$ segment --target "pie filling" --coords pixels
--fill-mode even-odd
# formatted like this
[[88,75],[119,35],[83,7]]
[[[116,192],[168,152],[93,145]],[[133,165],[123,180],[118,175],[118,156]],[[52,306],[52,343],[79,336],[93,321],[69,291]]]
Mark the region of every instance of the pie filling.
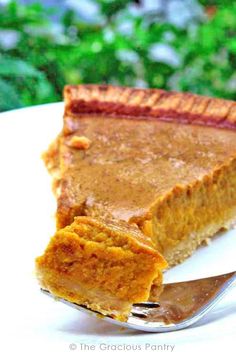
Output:
[[227,163],[216,169],[212,175],[204,176],[201,182],[197,181],[191,186],[177,186],[154,206],[152,211],[153,215],[151,219],[140,223],[140,227],[144,233],[150,236],[156,244],[156,246],[166,259],[170,266],[176,265],[185,259],[202,243],[222,229],[231,227],[234,223],[236,218],[236,159],[232,159]]
[[54,189],[58,204],[56,217],[58,230],[50,242],[44,254],[36,260],[38,276],[42,286],[57,296],[85,305],[95,310],[125,321],[133,303],[147,300],[150,295],[154,299],[153,292],[160,287],[162,278],[161,273],[166,266],[163,256],[170,266],[178,264],[190,256],[197,247],[221,229],[230,226],[236,218],[236,134],[235,103],[222,100],[177,93],[166,93],[156,90],[140,90],[110,87],[82,86],[65,88],[66,106],[63,131],[44,156],[45,162],[54,179]]

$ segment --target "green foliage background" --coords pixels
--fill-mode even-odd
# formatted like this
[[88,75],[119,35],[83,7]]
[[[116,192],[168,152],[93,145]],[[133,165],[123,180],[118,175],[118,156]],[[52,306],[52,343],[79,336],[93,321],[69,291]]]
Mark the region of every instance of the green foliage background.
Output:
[[[29,105],[38,104],[61,100],[62,87],[67,83],[108,83],[135,86],[139,85],[144,86],[178,90],[228,98],[236,100],[236,4],[232,1],[199,1],[203,6],[210,5],[215,6],[214,15],[210,18],[206,15],[182,27],[178,27],[165,20],[158,14],[134,14],[128,10],[129,0],[98,0],[101,11],[101,20],[97,23],[84,22],[73,10],[68,10],[59,18],[59,31],[55,32],[55,26],[50,17],[56,14],[56,9],[46,9],[39,3],[25,6],[16,1],[11,1],[5,6],[0,7],[0,111]],[[157,44],[164,44],[173,52],[177,60],[171,61],[153,58],[150,54],[151,50]],[[5,47],[2,43],[9,33],[16,38],[14,46]],[[125,19],[133,29],[124,34],[120,28]]]

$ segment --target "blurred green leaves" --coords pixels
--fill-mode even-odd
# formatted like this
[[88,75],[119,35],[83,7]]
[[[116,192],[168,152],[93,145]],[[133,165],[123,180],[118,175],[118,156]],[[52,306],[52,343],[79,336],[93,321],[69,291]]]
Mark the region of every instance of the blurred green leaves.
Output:
[[108,18],[112,17],[113,16],[126,7],[131,1],[129,0],[121,0],[117,1],[109,0],[100,0],[99,3],[101,7],[101,12]]
[[[137,6],[132,11],[133,2],[129,0],[97,0],[101,21],[86,22],[72,7],[59,16],[56,9],[46,9],[39,3],[25,6],[16,1],[10,1],[6,6],[0,6],[0,111],[27,105],[46,103],[60,100],[63,87],[66,83],[106,83],[172,89],[236,99],[236,5],[228,2],[222,7],[214,8],[214,15],[209,18],[205,14],[190,21],[180,28],[169,21],[167,11],[143,12]],[[52,15],[60,19],[52,21]]]
[[47,51],[53,43],[52,39],[39,33],[39,29],[44,30],[46,34],[50,26],[49,15],[50,11],[46,11],[40,4],[35,4],[28,6],[24,6],[13,0],[5,6],[0,7],[0,111],[16,108],[27,105],[49,102],[59,98],[55,91],[53,82],[47,77],[48,73],[44,68],[48,62],[47,58],[42,60],[44,47]]
[[175,73],[174,82],[172,88],[186,91],[189,90],[198,93],[232,99],[236,100],[236,77],[235,73],[236,67],[236,3],[218,9],[212,18],[207,22],[197,28],[196,32],[180,47],[184,51],[182,68]]
[[4,56],[6,57],[0,56],[0,75],[4,77],[4,76],[9,77],[33,77],[37,78],[41,76],[41,73],[31,65],[28,63],[22,60],[10,57]]
[[11,109],[18,108],[22,106],[22,103],[19,95],[17,91],[12,84],[10,84],[6,81],[0,78],[0,107],[2,111]]

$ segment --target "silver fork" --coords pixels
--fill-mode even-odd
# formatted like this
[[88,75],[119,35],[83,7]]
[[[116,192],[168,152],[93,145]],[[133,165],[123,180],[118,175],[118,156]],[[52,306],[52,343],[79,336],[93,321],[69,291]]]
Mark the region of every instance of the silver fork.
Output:
[[168,332],[182,329],[190,326],[195,323],[210,311],[216,304],[236,282],[236,271],[222,275],[211,277],[190,281],[166,284],[164,284],[160,295],[157,302],[146,302],[134,304],[130,314],[126,322],[122,322],[108,316],[104,316],[97,312],[91,310],[86,307],[54,296],[49,292],[43,289],[42,292],[80,311],[97,317],[101,317],[105,320],[114,324],[127,328],[150,332]]

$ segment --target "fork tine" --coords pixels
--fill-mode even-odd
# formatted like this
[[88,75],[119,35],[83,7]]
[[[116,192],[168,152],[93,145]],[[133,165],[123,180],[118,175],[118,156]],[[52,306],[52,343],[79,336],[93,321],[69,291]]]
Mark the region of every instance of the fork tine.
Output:
[[139,302],[141,303],[136,303],[132,305],[131,316],[137,317],[140,318],[147,318],[148,316],[149,310],[152,309],[160,307],[159,303],[155,302]]
[[141,312],[137,310],[133,310],[132,308],[131,314],[132,316],[140,318],[147,318],[148,315],[144,312],[142,310]]
[[138,303],[134,303],[133,306],[134,307],[138,307],[142,308],[140,307],[149,308],[155,308],[160,307],[160,304],[157,302],[142,302]]

